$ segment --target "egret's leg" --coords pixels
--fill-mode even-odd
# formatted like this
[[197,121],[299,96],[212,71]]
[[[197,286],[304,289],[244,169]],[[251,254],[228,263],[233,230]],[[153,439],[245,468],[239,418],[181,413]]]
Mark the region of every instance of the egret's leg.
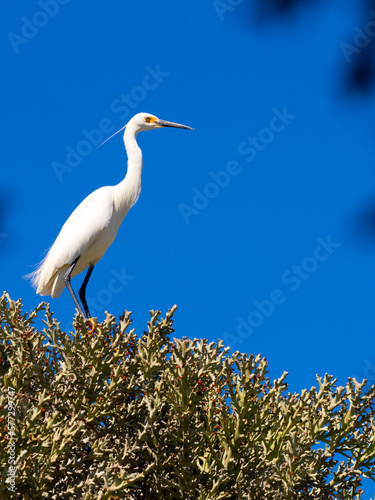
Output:
[[79,291],[79,296],[86,314],[86,317],[89,318],[91,317],[88,306],[86,300],[86,288],[91,275],[94,268],[94,265],[91,264],[88,269],[87,273],[85,277],[81,287]]
[[78,257],[71,265],[67,271],[64,276],[64,281],[67,288],[72,297],[80,315],[85,319],[88,319],[83,311],[81,306],[74,292],[70,282],[71,280],[71,275],[75,266],[77,263],[80,257]]

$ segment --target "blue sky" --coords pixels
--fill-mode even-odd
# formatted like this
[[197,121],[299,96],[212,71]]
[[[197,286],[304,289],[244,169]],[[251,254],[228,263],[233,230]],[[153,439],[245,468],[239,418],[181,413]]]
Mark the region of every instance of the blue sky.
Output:
[[[362,49],[354,37],[375,18],[358,3],[339,0],[303,3],[286,16],[257,16],[255,1],[191,2],[96,2],[89,5],[72,1],[20,1],[10,5],[1,20],[4,75],[0,83],[3,115],[1,196],[5,210],[0,229],[1,283],[13,299],[22,298],[27,311],[42,301],[23,278],[43,256],[72,210],[91,192],[101,186],[119,183],[126,171],[126,156],[120,134],[96,151],[94,144],[122,126],[136,113],[143,111],[194,127],[195,132],[167,129],[138,135],[144,158],[142,195],[125,220],[113,245],[95,268],[87,292],[93,315],[103,321],[105,309],[118,317],[125,309],[133,311],[134,326],[140,334],[145,328],[149,309],[160,309],[163,313],[176,302],[175,336],[205,337],[212,341],[222,338],[235,350],[262,354],[269,360],[270,376],[274,379],[287,369],[292,392],[315,384],[315,374],[333,373],[343,385],[349,375],[375,383],[375,240],[369,224],[375,206],[374,135],[374,94],[361,95],[347,90],[345,80]],[[66,289],[60,298],[52,301],[52,309],[65,328],[69,329],[75,307]],[[350,57],[342,52],[344,42],[355,48]],[[77,291],[84,275],[72,280]]]

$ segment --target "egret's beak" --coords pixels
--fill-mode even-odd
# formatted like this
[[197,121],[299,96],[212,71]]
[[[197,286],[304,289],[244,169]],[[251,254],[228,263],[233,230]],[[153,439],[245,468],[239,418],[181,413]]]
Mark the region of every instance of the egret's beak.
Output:
[[167,121],[159,119],[156,119],[154,123],[160,127],[168,127],[179,128],[183,129],[194,130],[194,129],[188,126],[183,125]]

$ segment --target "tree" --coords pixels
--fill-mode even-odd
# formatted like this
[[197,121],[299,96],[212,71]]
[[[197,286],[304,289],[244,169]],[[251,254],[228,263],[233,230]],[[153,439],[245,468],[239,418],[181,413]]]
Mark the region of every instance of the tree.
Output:
[[[118,323],[110,313],[92,334],[77,315],[71,333],[61,331],[59,322],[52,315],[48,304],[43,303],[30,313],[22,313],[22,301],[13,302],[6,293],[0,298],[0,456],[2,476],[0,496],[27,499],[229,499],[361,499],[361,477],[374,478],[375,450],[374,403],[375,387],[366,391],[364,383],[349,378],[346,387],[336,387],[336,381],[330,374],[318,379],[318,386],[294,395],[287,391],[286,373],[272,383],[267,376],[267,362],[265,358],[229,351],[222,342],[210,343],[205,339],[171,339],[174,306],[162,320],[158,311],[151,311],[147,331],[138,336],[130,327],[130,313],[126,312]],[[41,311],[45,311],[44,328],[38,331],[33,324]]]

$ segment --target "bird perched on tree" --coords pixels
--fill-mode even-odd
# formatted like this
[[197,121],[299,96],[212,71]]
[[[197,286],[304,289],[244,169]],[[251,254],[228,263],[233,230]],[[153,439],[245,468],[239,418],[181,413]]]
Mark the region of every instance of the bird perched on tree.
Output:
[[[66,285],[81,316],[90,322],[92,330],[94,326],[86,300],[86,287],[95,266],[115,239],[118,230],[126,214],[136,202],[139,196],[141,188],[141,177],[143,164],[141,151],[136,140],[137,134],[142,131],[170,127],[194,130],[190,127],[162,120],[153,115],[145,113],[138,113],[126,124],[123,138],[128,158],[128,168],[124,179],[118,185],[101,187],[86,197],[74,211],[65,223],[55,241],[44,259],[35,271],[28,276],[39,295],[50,295],[55,298],[60,296]],[[89,268],[79,291],[82,308],[72,288],[71,278]]]

